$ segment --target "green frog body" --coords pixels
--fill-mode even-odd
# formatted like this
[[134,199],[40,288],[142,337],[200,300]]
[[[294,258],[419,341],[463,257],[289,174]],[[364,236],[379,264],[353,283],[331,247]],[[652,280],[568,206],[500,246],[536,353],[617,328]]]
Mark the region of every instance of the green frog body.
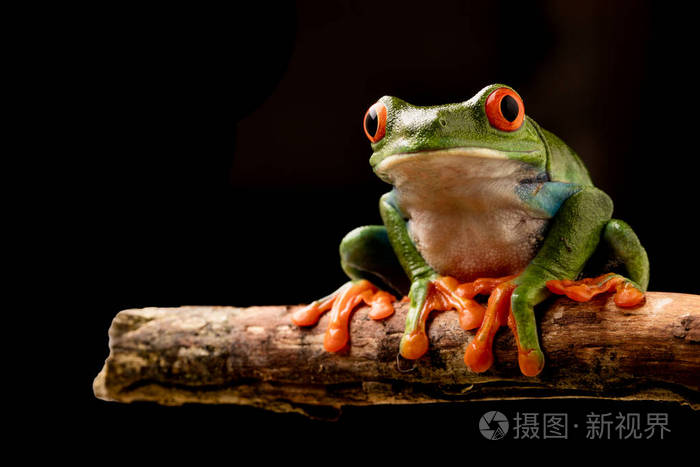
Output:
[[[364,226],[351,231],[340,244],[341,266],[351,280],[334,293],[296,312],[291,319],[300,326],[315,325],[322,313],[331,310],[331,320],[323,342],[328,351],[337,351],[349,344],[348,326],[352,311],[362,302],[371,306],[370,317],[381,320],[393,313],[394,294],[408,294],[410,304],[399,352],[406,359],[419,359],[429,348],[425,322],[433,310],[457,310],[463,329],[479,329],[465,351],[465,363],[474,372],[485,372],[493,364],[492,343],[498,327],[508,324],[516,336],[520,369],[527,376],[539,375],[545,363],[538,339],[534,307],[554,292],[584,302],[599,293],[614,290],[617,306],[632,307],[642,302],[649,278],[648,256],[632,229],[625,222],[612,218],[613,203],[605,193],[595,188],[583,163],[570,147],[525,115],[522,99],[511,87],[497,84],[486,87],[466,102],[420,108],[394,97],[384,96],[365,113],[364,128],[373,150],[369,162],[377,176],[394,187],[379,202],[382,226]],[[595,278],[579,278],[592,257],[602,256],[618,268]],[[490,295],[486,306],[475,298],[479,295]]]

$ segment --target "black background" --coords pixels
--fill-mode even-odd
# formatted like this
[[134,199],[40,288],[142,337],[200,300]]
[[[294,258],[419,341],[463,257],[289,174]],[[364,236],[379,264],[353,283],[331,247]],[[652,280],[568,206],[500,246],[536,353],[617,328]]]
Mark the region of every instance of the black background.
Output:
[[[195,441],[225,450],[245,450],[290,441],[280,453],[305,452],[291,446],[326,444],[332,439],[389,440],[390,451],[426,427],[424,438],[441,437],[465,447],[483,441],[475,427],[486,410],[553,412],[566,412],[582,426],[587,412],[669,412],[673,439],[689,439],[685,428],[698,417],[689,409],[666,404],[575,401],[536,401],[348,409],[337,423],[325,423],[243,407],[199,407],[165,408],[147,404],[122,405],[95,400],[90,386],[108,353],[107,330],[114,315],[124,308],[194,304],[238,305],[303,303],[332,291],[346,279],[338,264],[337,245],[344,234],[356,226],[380,223],[377,200],[389,187],[374,177],[367,161],[371,150],[360,125],[365,109],[385,93],[421,106],[466,100],[490,82],[511,84],[523,96],[527,114],[575,148],[588,166],[595,183],[615,200],[615,215],[631,224],[648,250],[652,266],[650,290],[697,293],[697,165],[696,131],[699,103],[695,70],[697,42],[684,12],[664,3],[620,2],[425,2],[420,4],[343,1],[238,7],[224,10],[180,7],[75,10],[46,43],[45,92],[51,105],[46,115],[58,125],[53,154],[61,154],[57,187],[46,197],[53,214],[46,223],[54,234],[60,259],[51,263],[73,318],[76,379],[64,382],[74,397],[60,408],[67,409],[81,444],[113,450],[114,438],[125,434],[139,446],[158,446],[162,454]],[[127,456],[134,445],[119,444]],[[585,441],[585,432],[570,437]]]

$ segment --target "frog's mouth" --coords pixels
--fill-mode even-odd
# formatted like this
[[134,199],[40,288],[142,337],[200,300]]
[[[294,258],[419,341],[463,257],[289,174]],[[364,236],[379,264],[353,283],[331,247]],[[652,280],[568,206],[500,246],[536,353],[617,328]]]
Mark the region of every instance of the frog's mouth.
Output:
[[377,166],[377,170],[389,169],[394,165],[399,164],[409,159],[420,158],[427,158],[453,155],[463,157],[476,157],[496,159],[507,159],[507,152],[496,150],[490,148],[476,147],[461,147],[459,148],[453,148],[434,150],[429,150],[414,152],[393,154],[388,156]]
[[464,176],[474,175],[474,172],[483,173],[486,167],[495,177],[507,173],[511,173],[526,164],[517,160],[517,155],[527,153],[532,151],[515,152],[495,150],[490,148],[476,147],[462,147],[436,150],[430,150],[408,153],[401,153],[389,155],[375,167],[376,174],[383,180],[389,183],[393,183],[396,175],[412,173],[414,177],[421,174],[428,175],[444,175],[448,173],[460,173]]

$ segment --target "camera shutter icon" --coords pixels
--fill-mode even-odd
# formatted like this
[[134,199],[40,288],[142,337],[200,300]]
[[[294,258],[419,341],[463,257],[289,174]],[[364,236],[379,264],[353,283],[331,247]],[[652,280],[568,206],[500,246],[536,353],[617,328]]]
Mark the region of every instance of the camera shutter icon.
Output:
[[498,440],[504,438],[508,431],[509,427],[509,422],[507,418],[503,413],[496,411],[491,411],[484,414],[479,421],[479,429],[481,433],[486,439],[493,440]]

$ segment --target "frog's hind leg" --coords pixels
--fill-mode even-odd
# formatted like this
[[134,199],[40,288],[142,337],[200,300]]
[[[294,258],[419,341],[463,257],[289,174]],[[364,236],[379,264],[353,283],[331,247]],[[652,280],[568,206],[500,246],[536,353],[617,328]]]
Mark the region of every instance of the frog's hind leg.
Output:
[[580,279],[576,281],[570,280],[553,280],[547,282],[547,288],[553,293],[567,296],[573,300],[581,302],[588,301],[598,294],[615,290],[614,300],[617,305],[623,307],[632,307],[642,302],[649,280],[649,263],[647,255],[638,238],[630,226],[621,220],[611,219],[606,225],[601,236],[602,241],[598,251],[599,255],[597,263],[605,270],[613,270],[597,277]]
[[627,277],[638,286],[641,291],[645,292],[648,286],[649,278],[649,262],[647,254],[637,236],[630,226],[623,221],[617,219],[613,219],[608,222],[603,232],[602,238],[605,245],[609,248],[610,254],[610,258],[616,263],[624,267]]
[[322,314],[330,310],[331,314],[329,325],[324,338],[324,348],[332,353],[343,349],[349,340],[349,321],[355,308],[363,302],[371,306],[369,316],[376,320],[385,318],[393,314],[395,297],[381,288],[390,288],[400,293],[408,290],[408,280],[391,248],[385,227],[381,226],[364,226],[356,229],[347,234],[340,244],[341,266],[351,280],[331,294],[295,312],[292,317],[292,321],[299,326],[309,326],[317,323]]
[[341,266],[346,274],[353,280],[367,280],[382,288],[390,289],[398,294],[403,295],[407,294],[410,288],[410,283],[390,243],[386,227],[382,226],[365,226],[354,229],[345,236],[340,245]]

